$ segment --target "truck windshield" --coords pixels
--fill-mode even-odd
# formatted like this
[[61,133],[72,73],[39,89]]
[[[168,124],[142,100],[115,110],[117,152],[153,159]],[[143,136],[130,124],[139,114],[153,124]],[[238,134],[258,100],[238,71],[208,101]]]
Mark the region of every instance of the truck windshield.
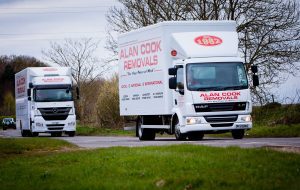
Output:
[[34,100],[37,102],[49,102],[66,101],[72,101],[72,93],[70,89],[66,88],[61,88],[63,89],[35,89],[34,92]]
[[191,63],[187,65],[187,88],[192,91],[212,91],[231,90],[248,89],[248,82],[245,70],[243,63],[237,62],[230,63],[229,61],[224,63]]

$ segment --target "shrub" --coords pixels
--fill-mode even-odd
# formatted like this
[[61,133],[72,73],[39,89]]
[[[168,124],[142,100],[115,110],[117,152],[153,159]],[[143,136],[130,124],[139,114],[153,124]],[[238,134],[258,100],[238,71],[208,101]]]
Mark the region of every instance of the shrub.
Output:
[[110,79],[105,81],[101,87],[100,86],[96,109],[98,121],[101,127],[118,128],[119,128],[123,125],[124,121],[123,122],[123,117],[120,116],[119,105],[118,83],[118,78],[116,74]]

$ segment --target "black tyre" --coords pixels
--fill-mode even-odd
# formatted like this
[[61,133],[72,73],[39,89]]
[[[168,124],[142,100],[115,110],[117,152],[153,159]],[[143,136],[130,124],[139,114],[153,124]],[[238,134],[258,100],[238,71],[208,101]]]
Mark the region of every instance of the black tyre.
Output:
[[155,135],[156,135],[154,130],[152,129],[145,129],[141,128],[142,123],[142,119],[139,117],[137,121],[138,136],[140,140],[153,140],[155,139]]
[[188,139],[192,141],[202,140],[204,136],[204,133],[200,132],[190,132],[188,135]]
[[67,132],[68,136],[70,137],[74,137],[75,135],[75,131],[69,131],[71,132]]
[[62,132],[52,132],[51,135],[51,137],[61,137],[62,136]]
[[29,137],[30,135],[30,131],[28,130],[21,130],[21,133],[22,137]]
[[35,137],[36,137],[40,134],[37,132],[32,132],[32,136]]
[[230,133],[232,133],[232,137],[235,139],[243,139],[245,131],[243,130],[234,130]]
[[177,118],[174,118],[172,125],[173,125],[172,127],[174,128],[175,136],[176,140],[181,140],[179,141],[186,140],[187,135],[180,132],[179,127],[179,122]]
[[7,130],[7,127],[5,126],[3,126],[3,130]]

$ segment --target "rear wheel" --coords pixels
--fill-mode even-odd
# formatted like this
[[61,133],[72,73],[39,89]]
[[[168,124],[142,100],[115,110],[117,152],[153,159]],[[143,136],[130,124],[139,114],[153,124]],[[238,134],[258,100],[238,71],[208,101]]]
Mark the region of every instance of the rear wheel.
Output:
[[138,136],[140,140],[154,140],[155,138],[155,131],[152,129],[147,129],[141,128],[142,123],[142,119],[140,116],[137,120],[137,124]]
[[190,132],[188,135],[188,139],[194,141],[198,140],[202,140],[204,136],[204,133],[202,132]]
[[243,130],[234,130],[230,133],[232,133],[232,137],[235,139],[242,139],[244,136],[245,131]]
[[3,129],[4,130],[8,129],[7,128],[4,124]]

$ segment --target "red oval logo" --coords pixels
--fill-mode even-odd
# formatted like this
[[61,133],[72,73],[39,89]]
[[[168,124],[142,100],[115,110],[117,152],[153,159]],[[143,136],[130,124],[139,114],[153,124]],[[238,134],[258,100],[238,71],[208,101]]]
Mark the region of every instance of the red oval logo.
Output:
[[194,39],[195,43],[196,43],[203,46],[213,46],[220,45],[222,43],[222,39],[216,36],[206,35],[202,35],[204,36],[200,36],[196,38],[195,37],[195,41]]

